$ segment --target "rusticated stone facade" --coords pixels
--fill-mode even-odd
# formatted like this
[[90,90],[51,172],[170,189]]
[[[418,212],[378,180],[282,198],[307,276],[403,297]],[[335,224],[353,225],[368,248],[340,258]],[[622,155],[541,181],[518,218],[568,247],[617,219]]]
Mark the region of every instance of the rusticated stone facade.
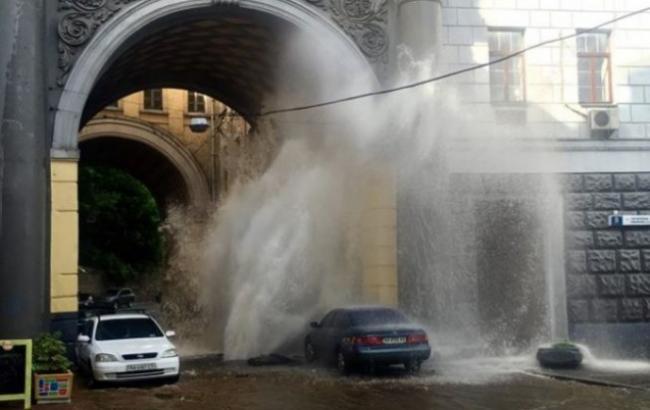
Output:
[[639,322],[650,322],[650,227],[609,227],[607,217],[617,210],[623,213],[650,213],[650,174],[599,174],[574,174],[565,176],[566,202],[565,224],[566,228],[566,277],[569,319],[571,323]]

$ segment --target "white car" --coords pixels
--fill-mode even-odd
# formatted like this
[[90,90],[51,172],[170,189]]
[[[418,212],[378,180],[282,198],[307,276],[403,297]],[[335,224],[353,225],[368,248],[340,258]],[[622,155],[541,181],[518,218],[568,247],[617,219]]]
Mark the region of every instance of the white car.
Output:
[[167,339],[176,335],[173,331],[164,332],[155,320],[146,314],[107,314],[89,318],[84,320],[76,345],[76,352],[79,363],[88,373],[93,381],[99,382],[140,380],[162,378],[175,382],[179,379],[180,371],[179,359],[174,345]]

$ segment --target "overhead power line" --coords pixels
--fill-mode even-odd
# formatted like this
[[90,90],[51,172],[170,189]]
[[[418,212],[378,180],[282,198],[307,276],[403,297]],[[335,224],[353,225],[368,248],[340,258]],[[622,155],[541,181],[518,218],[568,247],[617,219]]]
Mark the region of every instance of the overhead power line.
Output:
[[547,40],[525,48],[499,58],[483,63],[434,77],[400,86],[326,101],[307,105],[264,111],[256,116],[261,117],[284,113],[303,111],[342,103],[367,98],[373,96],[383,95],[414,88],[487,67],[500,63],[526,53],[534,49],[573,38],[585,33],[594,32],[622,20],[650,11],[650,7],[646,7],[620,16],[587,29],[579,30],[567,35]]

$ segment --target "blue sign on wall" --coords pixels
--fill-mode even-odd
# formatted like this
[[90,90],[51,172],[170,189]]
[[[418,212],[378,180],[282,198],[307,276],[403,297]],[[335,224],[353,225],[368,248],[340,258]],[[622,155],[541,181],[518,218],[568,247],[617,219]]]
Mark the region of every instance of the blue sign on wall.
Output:
[[609,226],[614,227],[637,226],[650,226],[650,215],[625,215],[613,214],[608,217]]

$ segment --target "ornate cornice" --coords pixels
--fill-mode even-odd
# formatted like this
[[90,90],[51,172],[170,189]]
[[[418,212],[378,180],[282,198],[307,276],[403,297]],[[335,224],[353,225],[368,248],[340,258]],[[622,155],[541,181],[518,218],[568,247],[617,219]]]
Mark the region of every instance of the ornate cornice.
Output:
[[59,14],[58,33],[58,66],[60,71],[57,80],[58,86],[63,86],[80,50],[89,42],[99,27],[107,21],[116,13],[126,5],[139,0],[59,0],[58,9]]
[[[57,85],[63,87],[67,79],[68,75],[81,51],[94,35],[100,26],[106,22],[128,4],[144,0],[58,0],[59,23],[57,28],[58,34],[58,63],[59,73],[57,79]],[[388,63],[389,38],[387,33],[388,15],[387,0],[303,0],[306,2],[327,12],[334,21],[347,33],[352,37],[360,49],[370,62],[377,63]],[[222,0],[226,3],[236,3],[232,0]]]
[[388,16],[387,0],[303,0],[327,12],[340,27],[353,38],[360,49],[371,62],[388,63],[389,36],[387,32]]

